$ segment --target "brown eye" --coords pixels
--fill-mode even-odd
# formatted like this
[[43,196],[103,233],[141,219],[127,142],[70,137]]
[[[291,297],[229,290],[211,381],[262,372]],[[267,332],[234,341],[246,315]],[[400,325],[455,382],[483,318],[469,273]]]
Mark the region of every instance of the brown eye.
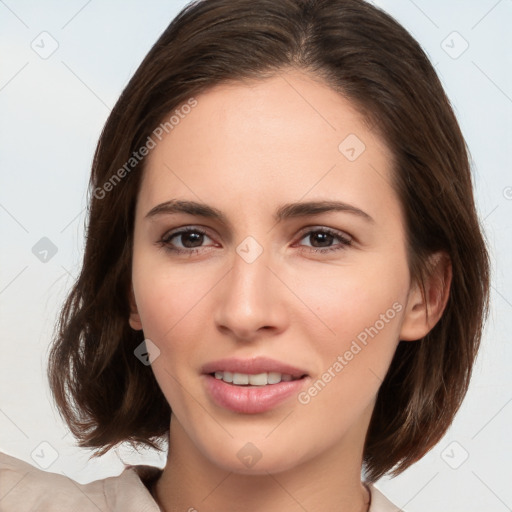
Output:
[[[191,253],[196,252],[199,249],[213,246],[213,242],[209,236],[205,232],[198,228],[194,227],[188,227],[182,229],[170,232],[164,235],[159,242],[160,245],[171,251],[179,253]],[[205,242],[210,242],[206,246]]]
[[301,241],[305,240],[309,242],[309,244],[300,244],[304,247],[308,247],[315,252],[325,252],[343,249],[350,245],[352,241],[348,236],[340,232],[326,228],[317,229],[311,230],[303,234]]
[[180,241],[182,246],[186,248],[191,248],[201,246],[204,240],[205,235],[201,233],[197,232],[186,232],[188,233],[183,233],[175,235],[171,238],[176,238]]
[[331,245],[335,238],[332,234],[323,232],[315,232],[309,235],[309,239],[313,247],[326,247]]

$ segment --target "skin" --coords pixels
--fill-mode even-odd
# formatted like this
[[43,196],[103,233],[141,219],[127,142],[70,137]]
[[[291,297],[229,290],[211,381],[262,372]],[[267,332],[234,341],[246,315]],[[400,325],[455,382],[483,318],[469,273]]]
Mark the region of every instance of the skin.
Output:
[[[286,70],[267,80],[219,85],[197,97],[197,106],[149,153],[136,207],[132,270],[133,288],[130,326],[141,330],[161,351],[151,367],[173,411],[170,426],[170,457],[154,491],[163,510],[234,511],[360,511],[368,508],[368,493],[360,478],[364,440],[378,390],[400,340],[416,340],[424,336],[441,316],[447,297],[447,269],[441,267],[427,284],[426,302],[409,274],[402,210],[391,182],[393,157],[379,135],[371,131],[352,104],[327,86],[298,70]],[[365,328],[374,325],[395,303],[401,310],[305,405],[294,396],[264,414],[238,414],[215,405],[205,390],[200,368],[207,362],[226,357],[250,358],[264,355],[307,370],[305,391],[330,368]],[[347,211],[333,211],[275,221],[274,214],[281,204],[308,201],[342,201],[365,212],[372,220]],[[226,222],[187,213],[172,213],[146,216],[155,206],[173,199],[203,202],[223,212]],[[367,148],[352,162],[337,147],[350,134],[355,134]],[[264,251],[250,264],[235,250],[250,235]],[[246,467],[236,455],[250,441],[262,456],[254,466]],[[177,236],[160,243],[162,237],[185,226],[200,227],[208,236]],[[352,241],[347,245],[320,233],[328,227]],[[180,248],[188,253],[174,253],[169,247]]]

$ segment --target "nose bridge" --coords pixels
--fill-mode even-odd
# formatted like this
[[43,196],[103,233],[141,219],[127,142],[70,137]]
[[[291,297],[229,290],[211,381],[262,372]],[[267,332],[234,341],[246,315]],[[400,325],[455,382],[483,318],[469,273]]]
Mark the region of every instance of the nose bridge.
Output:
[[269,260],[271,255],[261,247],[257,247],[253,240],[245,240],[236,249],[231,270],[223,281],[222,293],[216,306],[216,321],[219,327],[230,329],[238,338],[249,338],[262,328],[270,328],[281,329],[285,321],[279,292],[276,286],[275,277],[268,267],[271,263]]
[[239,313],[252,316],[263,313],[265,297],[272,285],[271,280],[272,275],[268,268],[268,255],[266,251],[256,256],[252,254],[253,250],[252,247],[248,253],[244,253],[240,254],[243,248],[242,244],[237,249],[237,253],[234,258],[233,266],[229,280],[229,293],[239,306]]

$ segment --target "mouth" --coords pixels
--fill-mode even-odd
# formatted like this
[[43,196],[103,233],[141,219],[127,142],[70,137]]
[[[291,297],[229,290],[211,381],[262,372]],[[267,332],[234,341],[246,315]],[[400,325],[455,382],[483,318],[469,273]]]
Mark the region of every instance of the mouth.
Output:
[[209,363],[203,366],[202,371],[206,391],[214,404],[228,410],[239,413],[248,414],[262,413],[273,409],[299,393],[307,384],[310,379],[308,373],[304,370],[273,359],[261,357],[250,359],[225,359]]

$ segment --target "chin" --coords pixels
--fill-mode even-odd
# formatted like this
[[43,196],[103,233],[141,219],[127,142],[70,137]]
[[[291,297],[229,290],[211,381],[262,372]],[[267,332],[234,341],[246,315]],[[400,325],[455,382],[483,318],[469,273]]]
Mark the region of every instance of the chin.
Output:
[[213,450],[210,444],[203,453],[212,463],[223,470],[237,474],[250,475],[265,475],[269,473],[279,473],[292,469],[303,462],[304,455],[298,452],[295,448],[282,445],[278,446],[274,443],[269,443],[269,440],[257,442],[231,440],[233,442],[216,445],[220,448]]

